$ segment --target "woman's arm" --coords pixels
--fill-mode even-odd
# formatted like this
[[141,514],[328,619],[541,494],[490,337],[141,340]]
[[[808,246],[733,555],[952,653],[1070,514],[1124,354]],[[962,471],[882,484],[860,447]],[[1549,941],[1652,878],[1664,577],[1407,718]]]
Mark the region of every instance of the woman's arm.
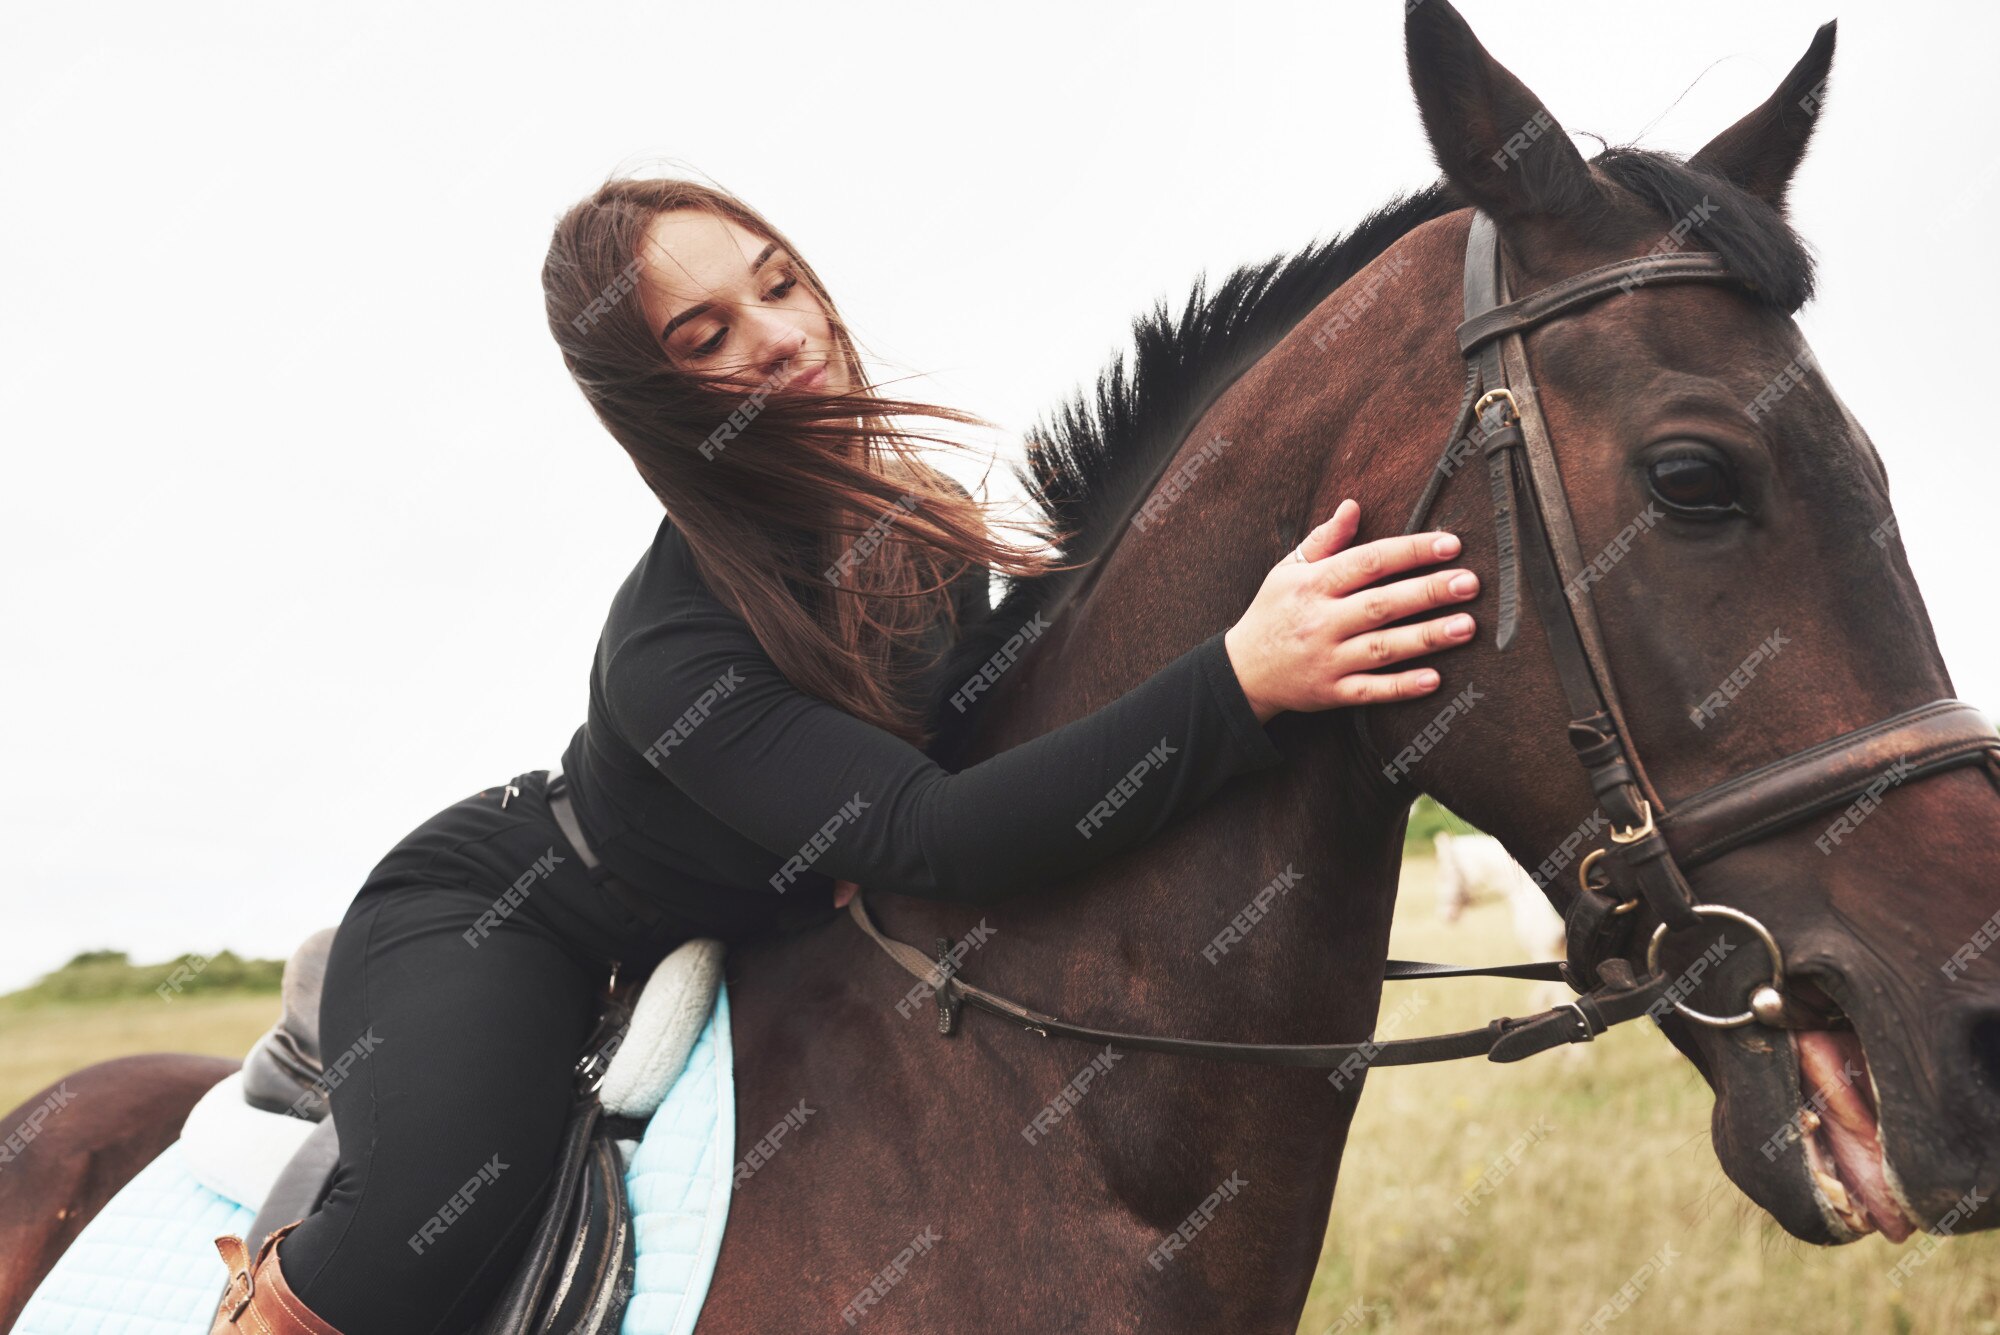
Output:
[[1218,631],[1110,705],[958,773],[948,773],[911,744],[795,688],[771,662],[747,626],[703,588],[689,589],[671,617],[616,647],[605,675],[609,710],[624,740],[699,804],[778,858],[771,887],[784,892],[803,877],[823,875],[894,893],[978,902],[1081,870],[1146,840],[1199,805],[1232,776],[1282,760],[1242,692]]

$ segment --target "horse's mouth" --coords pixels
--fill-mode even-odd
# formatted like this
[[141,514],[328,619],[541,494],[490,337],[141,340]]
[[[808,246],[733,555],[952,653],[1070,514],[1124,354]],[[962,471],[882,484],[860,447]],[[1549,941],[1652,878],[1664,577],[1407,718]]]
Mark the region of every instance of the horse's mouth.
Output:
[[1884,1145],[1873,1081],[1859,1037],[1853,1030],[1791,1030],[1805,1105],[1797,1121],[1805,1143],[1805,1163],[1821,1208],[1846,1230],[1845,1242],[1876,1231],[1899,1244],[1917,1229],[1899,1188]]

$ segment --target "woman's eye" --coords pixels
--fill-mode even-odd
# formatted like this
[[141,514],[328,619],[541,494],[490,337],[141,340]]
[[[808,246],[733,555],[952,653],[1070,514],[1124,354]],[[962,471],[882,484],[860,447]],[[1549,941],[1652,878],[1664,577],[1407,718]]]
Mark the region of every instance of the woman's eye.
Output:
[[1684,454],[1657,459],[1648,466],[1648,478],[1651,491],[1663,503],[1684,514],[1711,517],[1739,510],[1735,482],[1728,469],[1721,461],[1704,455]]
[[[690,350],[688,356],[692,358],[705,358],[719,350],[728,332],[729,326],[722,326],[706,341]],[[780,300],[791,293],[800,281],[795,274],[788,274],[782,282],[765,294],[765,300],[770,301]]]

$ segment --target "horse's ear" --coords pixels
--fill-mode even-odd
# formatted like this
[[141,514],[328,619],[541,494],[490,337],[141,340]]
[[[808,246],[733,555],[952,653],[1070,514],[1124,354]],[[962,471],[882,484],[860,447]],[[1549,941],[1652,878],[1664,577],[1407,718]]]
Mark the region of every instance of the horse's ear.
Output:
[[1835,22],[1830,21],[1818,30],[1809,48],[1769,99],[1715,138],[1691,159],[1692,163],[1726,179],[1782,210],[1788,186],[1804,154],[1825,99],[1826,85],[1835,47]]
[[1406,49],[1412,85],[1433,153],[1447,178],[1474,203],[1498,219],[1578,212],[1596,198],[1596,187],[1580,154],[1537,96],[1488,54],[1459,13],[1445,0],[1417,0],[1406,14]]

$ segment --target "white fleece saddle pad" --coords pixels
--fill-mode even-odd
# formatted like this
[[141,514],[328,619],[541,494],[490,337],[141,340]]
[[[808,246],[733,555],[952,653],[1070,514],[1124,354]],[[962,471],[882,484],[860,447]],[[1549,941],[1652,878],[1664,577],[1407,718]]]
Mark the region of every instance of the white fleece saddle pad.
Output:
[[[735,1111],[729,1009],[718,941],[692,941],[667,957],[649,980],[599,1093],[608,1111],[649,1119],[641,1141],[624,1143],[636,1254],[634,1289],[622,1323],[622,1335],[691,1335],[707,1291],[726,1223],[733,1182]],[[249,1229],[263,1195],[314,1123],[253,1108],[242,1101],[239,1076],[233,1075],[208,1092],[190,1114],[182,1136],[128,1183],[87,1226],[37,1289],[14,1327],[15,1335],[205,1335],[227,1276],[212,1240]]]

